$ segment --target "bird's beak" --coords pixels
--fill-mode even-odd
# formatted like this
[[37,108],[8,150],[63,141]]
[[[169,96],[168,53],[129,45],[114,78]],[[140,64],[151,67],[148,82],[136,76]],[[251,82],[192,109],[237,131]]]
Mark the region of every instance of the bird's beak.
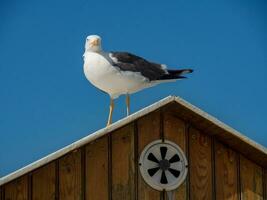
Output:
[[90,46],[98,46],[100,44],[100,40],[97,38],[94,39],[93,38],[91,42],[90,40]]

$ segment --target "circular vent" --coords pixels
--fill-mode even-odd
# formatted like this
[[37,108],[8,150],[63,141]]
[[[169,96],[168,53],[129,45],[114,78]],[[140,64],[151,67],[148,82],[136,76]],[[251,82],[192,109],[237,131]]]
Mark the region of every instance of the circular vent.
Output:
[[176,189],[185,179],[187,174],[187,161],[186,157],[182,151],[179,146],[172,142],[167,140],[164,141],[160,140],[156,140],[145,147],[140,156],[139,163],[140,170],[143,178],[148,185],[155,189],[160,191],[164,190],[169,191]]

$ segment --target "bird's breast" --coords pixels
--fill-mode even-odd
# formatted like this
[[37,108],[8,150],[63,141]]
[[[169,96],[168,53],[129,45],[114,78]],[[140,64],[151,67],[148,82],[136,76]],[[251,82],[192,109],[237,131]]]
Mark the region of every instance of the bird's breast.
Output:
[[112,65],[105,57],[96,53],[90,53],[86,53],[84,60],[84,72],[86,77],[93,85],[102,90],[106,92],[112,96],[118,96],[121,94],[131,93],[140,89],[141,88],[146,87],[147,79],[139,73],[132,72],[128,71],[121,71],[117,68]]
[[115,73],[115,68],[111,67],[110,63],[101,55],[96,53],[90,53],[92,52],[85,54],[84,65],[84,71],[85,75],[89,81],[93,82],[103,78],[109,74],[111,73]]

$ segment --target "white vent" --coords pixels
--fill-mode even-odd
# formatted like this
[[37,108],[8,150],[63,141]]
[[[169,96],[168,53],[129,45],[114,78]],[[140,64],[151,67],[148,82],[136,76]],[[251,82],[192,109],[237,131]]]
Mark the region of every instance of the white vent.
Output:
[[145,147],[140,156],[139,163],[140,171],[142,176],[146,183],[156,190],[163,191],[163,190],[168,191],[174,190],[180,186],[186,178],[188,169],[187,168],[188,165],[186,157],[179,146],[172,142],[167,140],[161,141],[163,140],[157,140],[152,142]]

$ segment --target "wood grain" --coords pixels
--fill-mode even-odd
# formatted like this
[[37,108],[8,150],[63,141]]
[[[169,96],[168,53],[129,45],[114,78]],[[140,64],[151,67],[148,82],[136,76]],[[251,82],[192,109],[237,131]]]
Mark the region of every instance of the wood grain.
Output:
[[1,200],[5,199],[3,197],[3,188],[4,187],[0,186],[0,200]]
[[134,128],[133,123],[116,131],[112,135],[112,199],[135,200],[135,184],[134,179],[135,175],[134,152]]
[[189,164],[190,172],[190,200],[212,200],[212,174],[211,151],[211,141],[210,137],[206,135],[201,133],[197,130],[193,128],[189,128],[189,145],[190,149],[189,156],[190,160]]
[[6,185],[5,184],[4,190],[5,188],[5,200],[27,200],[28,198],[28,179],[27,175],[25,175],[19,178],[14,180]]
[[82,194],[81,191],[81,150],[79,149],[69,153],[66,156],[62,157],[59,161],[59,199],[66,200],[75,200],[80,199]]
[[267,199],[267,169],[264,169],[264,177],[263,175],[264,182],[263,180],[264,184],[264,199]]
[[40,168],[33,173],[32,178],[32,199],[35,200],[54,200],[55,198],[55,163],[53,162],[41,168]]
[[217,199],[226,200],[238,200],[238,159],[237,155],[234,151],[220,143],[215,141],[215,169],[216,191],[216,195]]
[[240,169],[241,189],[241,199],[244,200],[263,200],[263,191],[262,168],[249,160],[242,156],[240,156]]
[[[141,118],[137,121],[138,137],[138,154],[139,152],[138,158],[146,145],[155,140],[160,139],[160,111],[156,111],[152,113]],[[138,175],[138,199],[147,200],[159,200],[160,198],[160,192],[157,191],[153,189],[145,183],[140,173]]]
[[108,172],[108,136],[105,136],[91,143],[86,146],[86,199],[89,200],[108,200],[108,177],[109,179]]
[[[164,138],[167,140],[169,140],[177,144],[183,151],[186,155],[186,137],[185,133],[186,131],[186,127],[185,123],[171,112],[164,112],[163,115],[163,122]],[[175,194],[175,199],[183,199],[183,200],[187,199],[187,195],[186,186],[187,182],[186,181],[176,189]],[[165,198],[166,199],[167,199],[166,195]]]
[[4,187],[2,186],[0,186],[0,199],[3,200],[4,200]]

